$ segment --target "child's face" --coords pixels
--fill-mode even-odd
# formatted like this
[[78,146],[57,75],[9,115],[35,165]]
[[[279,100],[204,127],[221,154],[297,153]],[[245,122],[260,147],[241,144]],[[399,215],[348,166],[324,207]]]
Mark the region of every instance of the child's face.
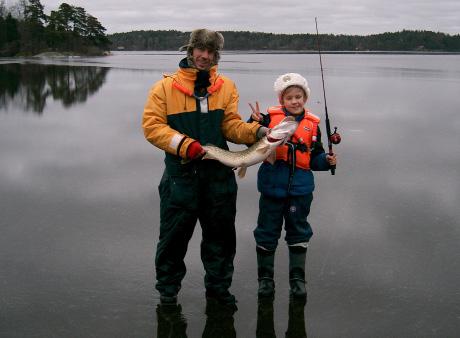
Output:
[[307,100],[304,91],[300,88],[296,86],[292,86],[287,88],[284,92],[282,98],[282,105],[293,115],[298,115],[302,114],[304,110],[304,106]]

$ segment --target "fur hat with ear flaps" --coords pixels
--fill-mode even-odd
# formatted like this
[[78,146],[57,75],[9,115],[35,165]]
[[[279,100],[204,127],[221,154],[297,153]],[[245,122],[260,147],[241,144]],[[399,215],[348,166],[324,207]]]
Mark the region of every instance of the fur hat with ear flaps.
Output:
[[191,32],[189,42],[185,46],[180,47],[179,51],[187,51],[187,57],[189,62],[193,60],[191,58],[194,48],[207,49],[215,53],[215,59],[213,64],[217,64],[220,58],[220,54],[219,51],[223,48],[224,42],[224,38],[222,34],[216,31],[205,29],[196,29]]

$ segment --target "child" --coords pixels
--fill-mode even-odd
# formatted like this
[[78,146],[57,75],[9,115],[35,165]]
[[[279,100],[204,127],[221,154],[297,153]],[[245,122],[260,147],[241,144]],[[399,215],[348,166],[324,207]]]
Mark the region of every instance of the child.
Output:
[[326,154],[322,145],[319,127],[320,119],[304,108],[310,94],[310,90],[306,79],[297,73],[287,73],[277,78],[274,84],[274,89],[281,105],[268,108],[268,115],[261,115],[257,102],[255,108],[250,104],[252,111],[251,119],[258,121],[263,126],[272,128],[286,116],[294,116],[299,123],[297,130],[288,142],[276,149],[276,161],[274,165],[265,162],[259,167],[257,187],[260,193],[259,214],[254,235],[257,247],[258,278],[259,284],[258,297],[274,297],[274,261],[275,253],[281,233],[284,218],[286,235],[285,239],[289,249],[289,271],[290,293],[291,298],[306,300],[305,275],[305,265],[307,246],[313,233],[307,219],[313,197],[314,181],[312,170],[329,170],[331,165],[336,165],[336,155]]

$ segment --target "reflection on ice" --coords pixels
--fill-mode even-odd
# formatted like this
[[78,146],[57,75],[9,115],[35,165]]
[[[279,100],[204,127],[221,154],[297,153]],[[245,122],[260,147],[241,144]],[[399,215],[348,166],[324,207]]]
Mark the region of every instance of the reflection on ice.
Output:
[[28,63],[12,63],[10,64],[0,64],[0,99],[0,110],[8,110],[9,104],[19,105],[25,111],[32,111],[38,114],[42,114],[49,98],[62,102],[65,108],[77,103],[84,103],[89,96],[95,94],[104,83],[110,68],[102,67],[97,67],[53,65],[48,65]]

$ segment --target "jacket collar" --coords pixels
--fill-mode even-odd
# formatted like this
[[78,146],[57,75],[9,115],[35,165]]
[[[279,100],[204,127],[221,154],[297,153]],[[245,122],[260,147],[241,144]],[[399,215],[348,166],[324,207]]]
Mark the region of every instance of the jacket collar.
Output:
[[[175,74],[170,75],[164,74],[164,77],[171,77],[173,80],[173,86],[185,94],[190,96],[194,96],[194,89],[195,81],[197,77],[198,70],[189,66],[186,57],[180,61],[178,69]],[[219,89],[222,85],[224,81],[217,72],[217,64],[209,69],[210,77],[210,81],[211,85],[208,89],[208,94],[207,92],[206,97],[210,95]]]
[[[179,66],[177,73],[180,79],[178,79],[179,81],[184,82],[192,82],[192,86],[194,82],[195,82],[198,70],[195,68],[193,68],[188,65],[187,58],[185,58],[180,61]],[[210,76],[210,81],[213,85],[215,81],[218,76],[217,69],[217,65],[215,65],[210,68],[209,72]],[[187,84],[183,83],[181,84],[185,85]]]

